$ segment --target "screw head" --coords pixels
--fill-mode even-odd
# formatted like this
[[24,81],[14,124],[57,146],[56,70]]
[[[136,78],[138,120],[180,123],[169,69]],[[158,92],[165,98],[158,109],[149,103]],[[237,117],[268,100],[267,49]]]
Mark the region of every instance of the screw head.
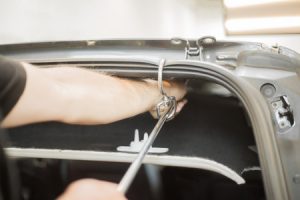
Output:
[[211,36],[205,36],[207,37],[203,37],[198,40],[198,44],[201,45],[201,44],[206,45],[211,45],[215,43],[216,42],[216,38],[215,38]]

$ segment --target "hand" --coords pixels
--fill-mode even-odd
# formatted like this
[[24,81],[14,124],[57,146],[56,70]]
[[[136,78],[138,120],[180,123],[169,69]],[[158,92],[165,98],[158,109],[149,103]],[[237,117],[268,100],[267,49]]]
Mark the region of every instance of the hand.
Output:
[[[186,100],[188,99],[183,99],[186,94],[186,88],[185,84],[178,82],[169,82],[165,81],[163,82],[164,86],[164,89],[168,96],[173,96],[175,97],[177,101],[176,114],[178,114],[182,109],[188,101]],[[156,110],[156,106],[155,106],[149,111],[152,116],[157,119],[158,118]],[[158,102],[161,100],[162,96],[160,96],[160,98],[158,101]],[[157,84],[157,82],[154,83]]]
[[[176,109],[175,113],[175,117],[179,112],[180,114],[180,112],[187,102],[188,102],[187,99],[184,99],[180,101],[177,101]],[[158,119],[156,108],[155,106],[154,108],[149,111],[153,118]]]
[[101,181],[93,179],[81,179],[70,184],[66,190],[57,200],[126,200],[126,197],[121,193],[117,191],[117,186],[116,184],[104,181]]

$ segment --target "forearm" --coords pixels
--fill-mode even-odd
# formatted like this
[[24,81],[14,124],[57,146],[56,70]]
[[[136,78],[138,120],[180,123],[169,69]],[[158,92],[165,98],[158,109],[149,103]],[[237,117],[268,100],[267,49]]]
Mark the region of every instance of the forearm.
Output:
[[62,68],[40,69],[29,65],[25,65],[27,76],[27,81],[24,93],[17,104],[6,118],[2,125],[7,127],[12,126],[16,126],[30,123],[48,121],[60,121],[68,123],[91,124],[101,124],[108,123],[130,117],[148,110],[160,99],[160,95],[157,90],[156,85],[143,82],[121,79],[89,71],[81,69],[71,68]]
[[156,85],[143,82],[144,81],[137,81],[118,78],[85,70],[73,68],[55,68],[51,69],[47,69],[46,73],[57,80],[64,88],[64,98],[69,102],[63,109],[68,111],[64,116],[63,115],[61,120],[68,123],[93,124],[102,124],[109,123],[133,116],[149,110],[156,104],[161,97],[157,89]]

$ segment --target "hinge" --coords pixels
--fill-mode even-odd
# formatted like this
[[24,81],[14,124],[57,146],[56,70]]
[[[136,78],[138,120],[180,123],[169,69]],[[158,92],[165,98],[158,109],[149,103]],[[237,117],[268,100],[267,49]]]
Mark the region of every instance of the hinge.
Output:
[[201,61],[203,60],[202,55],[203,46],[211,45],[215,43],[216,41],[216,39],[214,37],[210,36],[204,36],[206,37],[202,37],[197,40],[191,40],[180,38],[172,38],[171,41],[174,44],[180,44],[184,43],[186,44],[185,49],[185,59],[199,60]]

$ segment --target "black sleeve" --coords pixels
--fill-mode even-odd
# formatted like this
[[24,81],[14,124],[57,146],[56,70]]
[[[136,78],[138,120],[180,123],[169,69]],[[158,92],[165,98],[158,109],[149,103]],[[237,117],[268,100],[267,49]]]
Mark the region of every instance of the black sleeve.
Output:
[[24,90],[26,82],[26,73],[24,69],[20,63],[16,61],[11,60],[2,56],[0,56],[0,109],[4,118],[7,115],[17,102],[22,94]]

